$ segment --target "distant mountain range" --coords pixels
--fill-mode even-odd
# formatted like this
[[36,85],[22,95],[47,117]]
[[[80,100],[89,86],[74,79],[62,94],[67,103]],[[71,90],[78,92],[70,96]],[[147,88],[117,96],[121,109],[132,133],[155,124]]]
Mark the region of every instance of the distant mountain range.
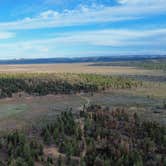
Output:
[[0,60],[0,64],[43,64],[60,63],[77,63],[94,62],[105,62],[122,61],[131,61],[136,60],[140,61],[140,60],[157,59],[166,58],[166,55],[162,56],[157,55],[155,56],[143,56],[137,55],[139,56],[128,56],[110,57],[107,56],[103,57],[88,57],[70,58],[48,58],[30,59],[18,59],[4,60]]

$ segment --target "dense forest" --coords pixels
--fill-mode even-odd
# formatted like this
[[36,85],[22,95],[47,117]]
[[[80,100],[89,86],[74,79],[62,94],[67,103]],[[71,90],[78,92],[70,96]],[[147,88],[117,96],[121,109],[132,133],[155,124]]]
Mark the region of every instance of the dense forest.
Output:
[[25,92],[32,95],[37,95],[58,94],[67,94],[83,92],[95,92],[100,90],[104,90],[108,88],[127,88],[136,87],[141,85],[141,81],[136,81],[128,78],[107,76],[94,74],[30,74],[24,73],[26,74],[0,74],[0,96],[1,98],[8,97],[12,97],[13,92],[14,93],[21,92]]
[[86,166],[108,166],[112,165],[117,166],[144,166],[142,165],[148,166],[165,165],[166,161],[165,157],[166,151],[166,128],[161,126],[155,122],[143,122],[136,113],[130,113],[126,108],[115,108],[111,109],[97,105],[92,105],[87,108],[84,107],[79,114],[72,114],[71,110],[63,112],[50,122],[43,122],[41,125],[37,126],[30,130],[26,131],[14,131],[8,134],[5,134],[0,137],[0,153],[3,158],[0,165],[19,166],[41,165],[48,166],[79,166],[77,165]]

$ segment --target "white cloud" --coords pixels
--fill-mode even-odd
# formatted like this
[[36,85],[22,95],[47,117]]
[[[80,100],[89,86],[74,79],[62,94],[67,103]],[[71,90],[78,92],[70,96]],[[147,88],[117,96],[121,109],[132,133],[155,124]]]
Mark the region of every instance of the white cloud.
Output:
[[[25,41],[21,42],[17,41],[13,43],[8,42],[8,44],[3,44],[1,41],[0,48],[0,57],[15,56],[15,57],[20,56],[28,58],[27,56],[35,56],[41,57],[48,56],[52,55],[53,58],[56,54],[60,55],[71,56],[84,54],[84,53],[97,55],[114,53],[125,54],[136,54],[134,53],[147,54],[166,53],[166,29],[159,29],[143,30],[144,28],[142,26],[142,30],[135,30],[130,28],[130,30],[124,29],[110,29],[100,30],[86,31],[86,30],[78,32],[58,33],[58,37],[57,35],[43,39]],[[93,5],[89,7],[82,5],[79,6],[79,8],[71,10],[66,10],[59,12],[52,10],[47,10],[32,17],[26,17],[23,19],[10,22],[0,22],[0,39],[8,39],[14,37],[17,32],[13,33],[8,31],[20,30],[39,29],[43,28],[60,27],[91,24],[98,23],[111,22],[140,19],[148,17],[152,18],[155,16],[166,15],[166,0],[117,0],[119,3],[119,5],[113,6]],[[58,0],[57,3],[62,2]],[[155,23],[153,27],[156,27]],[[77,47],[79,44],[80,48]],[[83,47],[85,49],[83,52]],[[24,37],[21,38],[24,40]],[[33,36],[30,38],[34,38]],[[103,49],[108,48],[105,50]]]
[[117,1],[121,4],[125,4],[131,1],[127,0],[119,0]]
[[42,12],[39,16],[41,16],[41,18],[46,19],[50,18],[54,18],[58,16],[59,13],[55,11],[51,10],[47,10],[49,11]]
[[55,46],[58,45],[64,45],[79,44],[95,46],[102,46],[119,47],[123,47],[142,46],[146,47],[153,46],[158,46],[165,47],[166,45],[165,43],[166,39],[166,29],[143,30],[129,30],[121,29],[123,30],[111,29],[106,29],[106,30],[86,31],[84,32],[66,33],[61,34],[61,36],[44,40],[37,40],[33,41],[34,46],[35,45],[41,45],[39,44],[45,45],[49,45],[47,46],[54,44]]
[[[166,40],[166,29],[143,30],[132,30],[118,29],[120,30],[114,29],[106,29],[104,30],[97,30],[80,32],[68,33],[63,33],[57,37],[54,37],[46,39],[40,40],[42,39],[36,40],[32,40],[21,42],[16,42],[13,44],[1,44],[0,47],[7,46],[13,46],[27,50],[31,49],[38,48],[42,50],[48,51],[48,47],[56,47],[56,45],[62,45],[67,44],[65,45],[74,44],[84,44],[98,46],[109,46],[116,47],[135,46],[140,46],[145,45],[145,47],[148,45],[156,45],[160,40],[161,42]],[[40,48],[40,45],[45,46],[43,50]],[[166,45],[165,43],[159,43],[162,47],[162,45]],[[156,40],[151,40],[154,39]]]
[[117,0],[119,3],[125,5],[123,4],[130,5],[147,5],[150,6],[148,5],[153,6],[160,5],[160,6],[165,4],[165,0]]
[[[31,58],[27,56],[35,57],[37,56],[40,57],[45,57],[50,56],[54,57],[57,55],[62,56],[66,56],[85,55],[83,56],[89,55],[105,55],[119,53],[119,55],[124,54],[150,54],[155,55],[153,54],[159,53],[166,54],[166,29],[142,30],[127,30],[108,29],[104,30],[101,30],[72,33],[65,33],[60,36],[41,40],[42,39],[36,40],[31,40],[22,42],[18,42],[7,44],[1,44],[0,47],[1,51],[0,56],[5,56],[9,55],[20,56],[28,58]],[[103,46],[108,49],[99,49]],[[77,49],[80,45],[82,49]]]
[[10,32],[0,32],[0,39],[7,39],[15,37],[15,34]]
[[52,27],[60,27],[77,25],[81,25],[93,23],[111,22],[132,19],[136,19],[144,17],[146,17],[154,15],[165,14],[166,12],[166,5],[165,0],[145,0],[118,0],[121,5],[113,6],[96,6],[96,5],[90,8],[89,8],[85,6],[81,6],[79,8],[72,10],[65,10],[61,12],[53,11],[55,10],[50,10],[43,12],[32,18],[29,17],[24,19],[11,22],[0,22],[0,29],[10,30],[27,29],[36,29]]

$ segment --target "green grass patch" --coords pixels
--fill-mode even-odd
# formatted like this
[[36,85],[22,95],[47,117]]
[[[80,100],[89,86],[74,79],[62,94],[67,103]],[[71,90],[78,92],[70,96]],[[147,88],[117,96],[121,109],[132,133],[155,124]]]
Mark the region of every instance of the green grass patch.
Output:
[[0,118],[4,118],[12,116],[26,111],[28,110],[28,106],[25,104],[3,104],[5,105],[1,105],[0,110]]

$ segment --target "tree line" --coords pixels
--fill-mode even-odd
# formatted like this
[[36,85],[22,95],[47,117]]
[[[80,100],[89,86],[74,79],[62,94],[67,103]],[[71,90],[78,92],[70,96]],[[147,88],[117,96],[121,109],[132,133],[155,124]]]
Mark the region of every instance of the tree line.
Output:
[[12,97],[13,93],[23,92],[27,93],[31,95],[37,95],[58,94],[67,94],[83,92],[95,92],[100,90],[104,90],[110,88],[129,88],[136,87],[142,85],[142,82],[127,78],[112,76],[108,76],[93,74],[28,74],[24,73],[26,74],[0,74],[0,98],[11,97]]

